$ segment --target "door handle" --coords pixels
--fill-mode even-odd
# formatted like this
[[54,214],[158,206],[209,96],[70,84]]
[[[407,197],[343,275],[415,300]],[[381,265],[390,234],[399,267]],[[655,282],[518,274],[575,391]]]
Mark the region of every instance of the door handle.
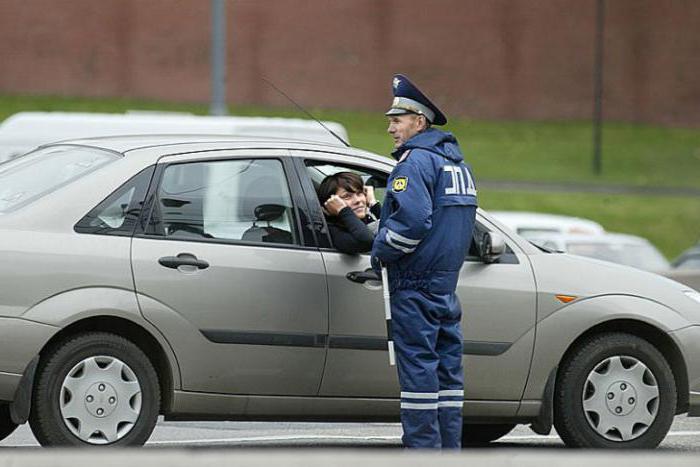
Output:
[[370,268],[364,271],[354,271],[346,273],[346,278],[351,281],[357,283],[363,284],[369,281],[374,281],[381,282],[381,278]]
[[185,253],[181,253],[176,256],[168,256],[159,258],[158,262],[161,265],[168,268],[177,269],[181,266],[191,266],[201,270],[209,267],[209,263],[206,261],[197,259],[196,255]]

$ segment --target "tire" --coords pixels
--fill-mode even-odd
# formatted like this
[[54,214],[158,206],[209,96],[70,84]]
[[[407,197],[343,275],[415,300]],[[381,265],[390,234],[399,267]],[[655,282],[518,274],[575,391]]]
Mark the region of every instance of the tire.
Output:
[[462,431],[462,446],[477,446],[487,444],[504,436],[514,429],[515,424],[464,424]]
[[125,338],[109,333],[92,332],[71,337],[57,345],[41,361],[38,369],[29,421],[31,429],[39,443],[44,446],[139,446],[145,443],[154,429],[160,406],[160,390],[157,375],[150,361],[141,349]]
[[11,420],[9,408],[9,404],[2,404],[0,407],[0,441],[6,438],[15,431],[18,425]]
[[646,340],[627,333],[606,333],[591,337],[576,347],[562,363],[556,385],[554,403],[554,424],[558,433],[567,446],[593,448],[655,448],[664,439],[670,428],[675,414],[677,398],[675,379],[669,364],[658,350]]

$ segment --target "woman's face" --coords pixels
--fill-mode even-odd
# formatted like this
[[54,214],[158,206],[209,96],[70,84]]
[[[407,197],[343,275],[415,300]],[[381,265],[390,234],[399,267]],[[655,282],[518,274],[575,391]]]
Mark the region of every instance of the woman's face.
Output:
[[358,193],[350,192],[341,187],[339,187],[335,194],[343,200],[353,211],[358,218],[363,219],[366,217],[366,210],[367,206],[366,197],[362,191]]

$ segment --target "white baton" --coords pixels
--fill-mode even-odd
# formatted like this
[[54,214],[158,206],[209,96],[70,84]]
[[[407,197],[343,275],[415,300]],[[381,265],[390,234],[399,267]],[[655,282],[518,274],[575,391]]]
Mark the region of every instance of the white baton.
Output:
[[390,367],[395,365],[395,357],[394,344],[392,334],[392,328],[391,324],[392,320],[391,313],[390,294],[389,289],[388,276],[386,267],[381,267],[381,275],[383,287],[383,294],[387,335],[387,341],[389,356]]

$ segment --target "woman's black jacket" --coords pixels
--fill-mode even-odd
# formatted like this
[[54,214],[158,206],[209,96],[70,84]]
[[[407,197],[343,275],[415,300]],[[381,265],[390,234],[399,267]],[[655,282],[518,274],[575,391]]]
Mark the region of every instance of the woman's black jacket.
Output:
[[367,225],[380,217],[381,208],[380,203],[375,203],[370,209],[371,216],[368,214],[363,220],[357,217],[350,207],[347,206],[340,211],[337,216],[327,218],[328,229],[331,236],[334,247],[344,253],[354,254],[367,252],[371,251],[374,238],[374,235]]

